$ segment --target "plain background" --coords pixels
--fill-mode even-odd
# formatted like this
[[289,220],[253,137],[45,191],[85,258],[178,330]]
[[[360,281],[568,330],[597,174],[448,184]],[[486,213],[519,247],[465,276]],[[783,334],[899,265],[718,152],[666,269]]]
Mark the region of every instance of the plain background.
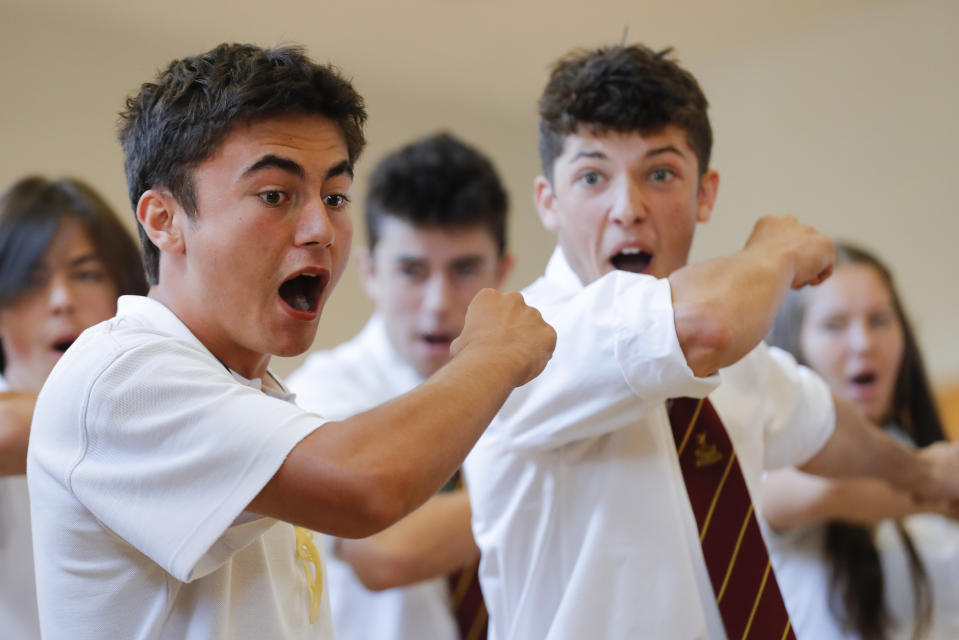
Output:
[[[421,135],[445,128],[482,148],[493,157],[511,192],[511,243],[520,258],[509,287],[520,288],[540,274],[555,240],[541,228],[531,203],[532,182],[538,171],[535,104],[553,60],[572,49],[637,40],[656,48],[673,46],[680,61],[698,77],[710,101],[715,143],[713,164],[722,178],[714,219],[699,230],[692,254],[696,260],[740,249],[758,215],[791,212],[836,237],[854,240],[875,250],[894,268],[936,383],[943,388],[959,380],[959,342],[955,325],[959,302],[955,281],[957,216],[959,77],[959,3],[949,0],[669,1],[619,0],[356,0],[333,3],[320,0],[137,3],[126,0],[0,0],[0,184],[5,186],[27,173],[80,176],[100,189],[134,227],[114,126],[125,97],[172,59],[205,51],[223,41],[304,44],[314,60],[332,62],[353,79],[369,108],[368,146],[358,165],[353,195],[357,243],[365,241],[362,225],[363,195],[369,170],[383,154]],[[315,347],[329,347],[354,335],[371,310],[351,265],[321,323]],[[285,376],[300,359],[278,359],[274,368]]]

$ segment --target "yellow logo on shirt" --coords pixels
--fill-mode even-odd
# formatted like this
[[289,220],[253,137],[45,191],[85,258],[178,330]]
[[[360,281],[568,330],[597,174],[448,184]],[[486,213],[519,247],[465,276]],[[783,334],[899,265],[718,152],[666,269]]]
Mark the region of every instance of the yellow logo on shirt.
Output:
[[313,541],[313,532],[302,527],[294,526],[296,537],[296,552],[304,571],[308,587],[309,605],[309,618],[311,624],[315,622],[319,612],[322,596],[323,579],[321,559],[318,549]]

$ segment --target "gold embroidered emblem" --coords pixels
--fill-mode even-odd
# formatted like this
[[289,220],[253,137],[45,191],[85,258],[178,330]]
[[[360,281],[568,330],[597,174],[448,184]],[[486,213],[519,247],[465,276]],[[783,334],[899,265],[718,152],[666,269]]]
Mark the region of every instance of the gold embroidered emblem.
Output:
[[304,571],[308,587],[309,605],[309,618],[311,624],[315,622],[318,615],[322,598],[323,581],[321,556],[313,540],[313,532],[298,526],[294,526],[296,537],[296,553]]
[[719,462],[723,459],[723,455],[718,450],[715,444],[706,442],[706,433],[702,432],[696,435],[697,446],[694,452],[695,458],[695,464],[697,468],[708,466]]

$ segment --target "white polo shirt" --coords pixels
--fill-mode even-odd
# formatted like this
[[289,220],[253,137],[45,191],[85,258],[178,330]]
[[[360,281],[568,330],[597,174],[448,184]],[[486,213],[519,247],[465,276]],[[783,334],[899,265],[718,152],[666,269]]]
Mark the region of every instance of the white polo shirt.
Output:
[[[25,475],[0,476],[0,627],[5,637],[27,640],[39,640],[40,634],[36,601],[27,480]],[[0,376],[0,392],[9,390],[7,383]]]
[[[322,414],[332,420],[344,419],[383,403],[411,390],[423,380],[411,366],[401,359],[390,344],[381,315],[374,315],[358,335],[333,349],[311,354],[300,368],[288,377],[287,382],[300,406]],[[329,554],[327,560],[333,625],[337,640],[459,640],[459,633],[451,611],[449,589],[445,578],[428,579],[408,586],[372,592],[361,583],[348,563]]]
[[751,495],[757,496],[763,467],[800,463],[818,451],[832,433],[835,415],[827,385],[782,352],[774,354],[762,344],[737,364],[710,378],[697,378],[688,367],[677,339],[668,280],[615,271],[584,287],[557,248],[543,277],[524,291],[524,296],[558,332],[557,347],[543,374],[513,393],[465,462],[475,535],[482,552],[480,578],[490,615],[492,640],[559,640],[647,638],[725,638],[697,535],[664,403],[671,397],[709,395],[733,442]]
[[247,380],[226,369],[167,307],[148,297],[124,296],[119,299],[117,317],[86,330],[55,367],[39,395],[31,436],[28,459],[40,619],[45,640],[82,640],[108,637],[192,640],[331,637],[328,602],[325,589],[317,622],[310,624],[307,581],[296,554],[294,527],[244,510],[277,470],[291,449],[325,420],[290,403],[290,397],[276,380]]

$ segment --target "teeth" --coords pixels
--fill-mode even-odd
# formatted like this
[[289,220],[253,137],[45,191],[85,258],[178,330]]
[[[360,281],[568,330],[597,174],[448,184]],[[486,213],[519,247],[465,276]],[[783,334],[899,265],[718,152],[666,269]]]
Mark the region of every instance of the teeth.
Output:
[[620,253],[624,255],[637,255],[641,253],[641,249],[634,247],[628,247],[623,249]]

